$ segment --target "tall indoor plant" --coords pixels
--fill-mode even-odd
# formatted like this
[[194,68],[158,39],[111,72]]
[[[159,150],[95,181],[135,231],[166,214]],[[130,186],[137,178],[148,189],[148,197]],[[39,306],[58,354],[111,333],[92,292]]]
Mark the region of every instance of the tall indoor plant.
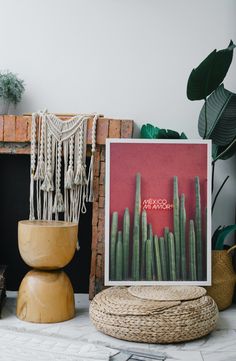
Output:
[[[200,136],[204,139],[212,139],[212,192],[214,189],[214,171],[217,160],[222,159],[227,159],[234,155],[236,151],[236,94],[224,88],[223,81],[231,64],[235,45],[231,40],[228,47],[219,51],[215,50],[210,53],[200,64],[197,68],[193,69],[189,77],[187,85],[187,97],[191,100],[205,100],[199,116],[198,123],[198,129]],[[221,311],[231,305],[235,286],[236,276],[233,269],[231,257],[229,253],[235,246],[228,251],[224,250],[224,241],[227,235],[236,230],[236,225],[232,224],[225,227],[219,226],[215,231],[212,237],[212,286],[208,288],[208,294],[212,296],[216,302]],[[218,190],[212,204],[212,214],[218,196],[229,177],[227,176]]]

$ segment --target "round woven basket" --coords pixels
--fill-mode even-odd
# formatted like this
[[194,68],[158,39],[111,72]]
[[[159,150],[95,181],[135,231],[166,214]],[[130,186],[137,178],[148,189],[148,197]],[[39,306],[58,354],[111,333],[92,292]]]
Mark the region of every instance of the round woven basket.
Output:
[[131,294],[126,287],[112,287],[96,295],[90,306],[90,317],[96,328],[100,331],[106,334],[120,339],[138,342],[155,343],[173,343],[182,342],[199,338],[209,333],[215,328],[218,315],[218,309],[213,299],[208,296],[202,296],[198,298],[187,301],[165,301],[141,299]]
[[232,246],[229,250],[212,250],[212,286],[206,288],[208,295],[212,297],[218,306],[219,310],[223,310],[229,307],[232,303],[233,298],[236,279],[236,275],[233,268],[232,262],[232,258],[230,254],[232,250],[236,248],[236,246]]

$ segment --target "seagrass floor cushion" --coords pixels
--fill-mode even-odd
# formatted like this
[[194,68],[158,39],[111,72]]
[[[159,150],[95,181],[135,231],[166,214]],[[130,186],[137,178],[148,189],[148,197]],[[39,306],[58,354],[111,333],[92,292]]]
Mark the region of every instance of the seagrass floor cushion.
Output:
[[108,335],[121,339],[138,342],[155,343],[176,343],[196,339],[206,335],[212,331],[215,327],[218,316],[218,309],[214,301],[211,297],[207,296],[204,288],[192,286],[176,286],[167,287],[151,286],[133,287],[112,287],[101,292],[95,296],[90,305],[90,317],[93,323],[98,330]]

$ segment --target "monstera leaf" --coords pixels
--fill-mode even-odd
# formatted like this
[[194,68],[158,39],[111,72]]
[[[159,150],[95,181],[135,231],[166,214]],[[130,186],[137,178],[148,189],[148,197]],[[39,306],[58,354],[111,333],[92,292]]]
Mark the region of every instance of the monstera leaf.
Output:
[[218,250],[223,250],[224,248],[224,242],[226,237],[232,232],[236,230],[236,224],[234,224],[221,228],[223,229],[218,228],[215,233],[214,235],[215,239],[214,241],[213,249]]
[[[212,139],[213,143],[220,146],[225,146],[229,144],[235,137],[236,133],[236,94],[229,91],[224,88],[222,83],[208,98],[204,104],[202,108],[199,116],[198,125],[198,130],[200,135],[204,138]],[[206,120],[207,122],[207,130],[205,135]]]
[[167,129],[162,129],[154,126],[150,124],[145,124],[147,125],[143,125],[141,129],[141,138],[144,139],[187,139],[187,136],[183,132],[180,134],[177,132],[173,130]]
[[206,99],[209,94],[210,94],[221,84],[225,77],[232,61],[233,53],[235,46],[231,39],[229,46],[225,49],[218,51],[216,49],[207,56],[200,64],[197,68],[193,69],[189,77],[187,85],[187,95],[188,99],[193,100],[197,100]]
[[146,139],[156,139],[156,137],[158,133],[159,128],[155,127],[154,126],[150,124],[145,124],[147,125],[143,125],[141,129],[141,138]]

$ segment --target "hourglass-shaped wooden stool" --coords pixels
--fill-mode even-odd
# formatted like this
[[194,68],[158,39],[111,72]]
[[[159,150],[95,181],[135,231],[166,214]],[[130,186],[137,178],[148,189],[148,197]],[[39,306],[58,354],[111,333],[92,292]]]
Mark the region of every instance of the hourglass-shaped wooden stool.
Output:
[[25,220],[18,223],[18,245],[21,256],[26,263],[35,269],[28,272],[22,281],[19,289],[17,301],[17,317],[23,320],[31,322],[46,323],[61,322],[73,318],[75,313],[74,296],[72,285],[67,275],[60,269],[69,263],[75,253],[78,234],[78,227],[77,223],[73,223],[60,221],[29,221]]

